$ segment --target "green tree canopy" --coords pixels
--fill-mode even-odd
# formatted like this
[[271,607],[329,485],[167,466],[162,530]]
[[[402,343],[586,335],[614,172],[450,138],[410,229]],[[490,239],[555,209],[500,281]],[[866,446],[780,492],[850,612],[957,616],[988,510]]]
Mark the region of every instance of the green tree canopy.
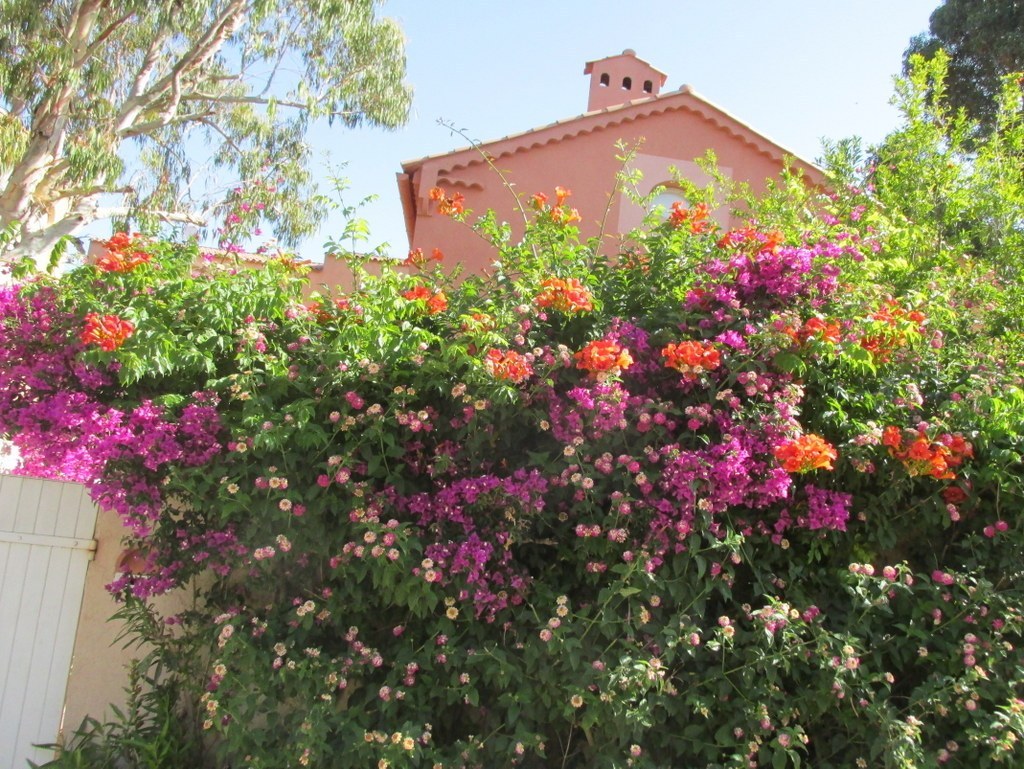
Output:
[[912,38],[904,56],[904,71],[909,73],[911,56],[919,54],[930,60],[940,48],[949,54],[947,93],[948,103],[954,108],[962,108],[979,123],[982,131],[991,132],[996,115],[996,103],[1003,77],[1024,69],[1024,3],[1019,0],[945,0],[930,16],[929,31]]
[[394,128],[406,121],[412,94],[405,82],[404,38],[393,20],[377,17],[373,0],[0,0],[0,228],[19,231],[7,257],[49,254],[62,240],[98,219],[146,216],[152,221],[206,223],[212,209],[203,189],[202,158],[209,158],[219,180],[254,180],[260,186],[264,212],[284,243],[293,243],[316,226],[320,215],[303,204],[311,188],[304,137],[311,120],[318,118]]

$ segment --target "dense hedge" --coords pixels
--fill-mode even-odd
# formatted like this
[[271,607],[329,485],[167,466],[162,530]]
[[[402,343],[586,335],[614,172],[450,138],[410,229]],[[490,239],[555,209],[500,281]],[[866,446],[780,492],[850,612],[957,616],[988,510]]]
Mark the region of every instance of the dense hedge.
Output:
[[[491,215],[477,225],[501,253],[493,276],[452,283],[444,265],[413,258],[348,295],[301,301],[302,269],[283,259],[256,273],[196,264],[196,248],[137,237],[112,240],[110,257],[59,279],[32,280],[0,296],[0,428],[20,444],[28,470],[78,478],[129,522],[150,564],[113,587],[134,604],[204,572],[212,576],[206,607],[165,619],[175,632],[148,631],[186,697],[183,716],[210,766],[255,767],[854,767],[1020,765],[1023,520],[1021,317],[1022,192],[1020,104],[1008,99],[1002,131],[967,157],[956,122],[928,100],[925,71],[901,91],[907,122],[866,160],[849,144],[832,153],[833,191],[823,195],[787,178],[761,200],[722,199],[723,187],[687,191],[693,205],[658,214],[605,258],[597,243],[577,243],[569,190],[523,200],[532,223],[523,242],[513,244]],[[710,208],[742,203],[746,224],[724,231],[707,215]],[[469,220],[460,200],[439,189],[431,197],[449,216]]]

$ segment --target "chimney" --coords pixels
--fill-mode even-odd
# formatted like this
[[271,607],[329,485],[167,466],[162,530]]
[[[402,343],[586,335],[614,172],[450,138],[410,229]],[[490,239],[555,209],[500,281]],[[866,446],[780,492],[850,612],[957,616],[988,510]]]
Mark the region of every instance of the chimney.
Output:
[[587,112],[618,106],[634,100],[657,96],[668,76],[636,56],[635,50],[625,49],[622,54],[608,57],[586,63],[584,73],[591,75]]

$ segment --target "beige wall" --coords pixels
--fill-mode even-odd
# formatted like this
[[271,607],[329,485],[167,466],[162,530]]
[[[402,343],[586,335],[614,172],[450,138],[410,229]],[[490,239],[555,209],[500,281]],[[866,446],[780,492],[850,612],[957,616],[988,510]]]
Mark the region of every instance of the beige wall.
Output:
[[[126,533],[116,513],[101,510],[98,514],[94,538],[97,542],[96,554],[87,572],[85,589],[67,690],[62,732],[64,739],[69,739],[87,715],[101,721],[112,718],[111,704],[123,709],[126,699],[125,688],[128,682],[128,667],[133,660],[142,656],[146,650],[135,646],[124,648],[126,640],[116,640],[123,629],[123,624],[110,618],[121,608],[104,586],[114,581],[123,547],[121,542]],[[169,616],[192,604],[195,598],[194,589],[182,589],[157,599],[155,605],[164,616]]]
[[97,546],[95,558],[89,565],[67,692],[62,733],[68,738],[88,714],[100,720],[109,715],[109,703],[123,705],[125,699],[123,690],[127,682],[126,665],[130,659],[115,642],[121,625],[107,621],[119,608],[104,586],[113,581],[124,532],[119,519],[113,512],[100,511],[97,520],[95,536]]

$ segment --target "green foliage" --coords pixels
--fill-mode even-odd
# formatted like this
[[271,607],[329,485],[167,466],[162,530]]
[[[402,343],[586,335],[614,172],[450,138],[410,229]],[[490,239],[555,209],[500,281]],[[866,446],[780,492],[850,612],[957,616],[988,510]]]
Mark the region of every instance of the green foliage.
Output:
[[[152,242],[153,261],[119,273],[92,266],[24,291],[37,299],[52,285],[72,324],[90,313],[114,313],[135,325],[113,350],[90,344],[74,358],[118,378],[88,395],[126,415],[151,398],[166,409],[161,431],[177,429],[196,389],[215,402],[215,451],[194,462],[186,450],[167,459],[119,445],[102,482],[124,481],[126,507],[151,485],[163,495],[156,528],[135,543],[152,554],[147,568],[116,586],[127,596],[195,578],[205,579],[204,604],[175,617],[175,634],[155,623],[141,628],[183,694],[181,723],[206,737],[181,736],[211,767],[667,767],[987,767],[1020,765],[1024,723],[1022,551],[1024,547],[1024,380],[1019,290],[1022,175],[1014,153],[1024,139],[1019,105],[1007,91],[998,132],[964,149],[971,127],[937,102],[942,62],[919,69],[898,91],[906,122],[869,154],[850,141],[833,148],[831,191],[815,193],[787,174],[759,201],[736,189],[687,190],[693,204],[630,234],[623,252],[608,258],[577,238],[565,192],[521,201],[530,226],[519,243],[489,215],[474,225],[502,251],[496,274],[455,281],[443,266],[383,265],[379,277],[361,271],[350,294],[301,297],[306,281],[286,260],[249,273],[211,264],[194,275],[195,248]],[[715,230],[700,202],[732,203],[748,217],[731,231]]]
[[913,56],[921,56],[930,61],[944,51],[949,57],[947,85],[948,103],[954,109],[962,109],[976,121],[982,133],[991,133],[996,126],[999,100],[1004,78],[1024,71],[1024,8],[1014,0],[943,0],[930,17],[929,31],[912,39],[904,55],[905,73],[911,73]]
[[831,146],[829,162],[836,171],[844,206],[851,210],[863,206],[872,227],[885,236],[885,249],[868,268],[867,278],[902,291],[918,292],[923,299],[954,290],[960,300],[973,310],[969,319],[962,316],[955,333],[995,341],[1001,346],[995,357],[1005,357],[1020,349],[1021,295],[1010,288],[1020,282],[1024,251],[1024,171],[1020,160],[1022,147],[1022,92],[1009,81],[996,102],[997,132],[976,140],[972,123],[962,114],[952,112],[944,100],[946,76],[944,55],[921,62],[908,79],[897,83],[896,103],[908,119],[868,155],[853,141]]
[[[185,658],[178,648],[174,654],[166,643],[160,643],[131,664],[124,708],[111,705],[112,717],[105,722],[87,717],[64,744],[43,746],[58,753],[53,760],[41,765],[30,763],[33,769],[192,769],[203,764],[202,744],[191,731],[187,720],[183,720],[178,684],[163,668],[166,661]],[[165,637],[153,612],[138,600],[130,600],[112,617],[112,621],[124,623],[121,638],[129,638],[126,648],[144,642],[151,644]]]

